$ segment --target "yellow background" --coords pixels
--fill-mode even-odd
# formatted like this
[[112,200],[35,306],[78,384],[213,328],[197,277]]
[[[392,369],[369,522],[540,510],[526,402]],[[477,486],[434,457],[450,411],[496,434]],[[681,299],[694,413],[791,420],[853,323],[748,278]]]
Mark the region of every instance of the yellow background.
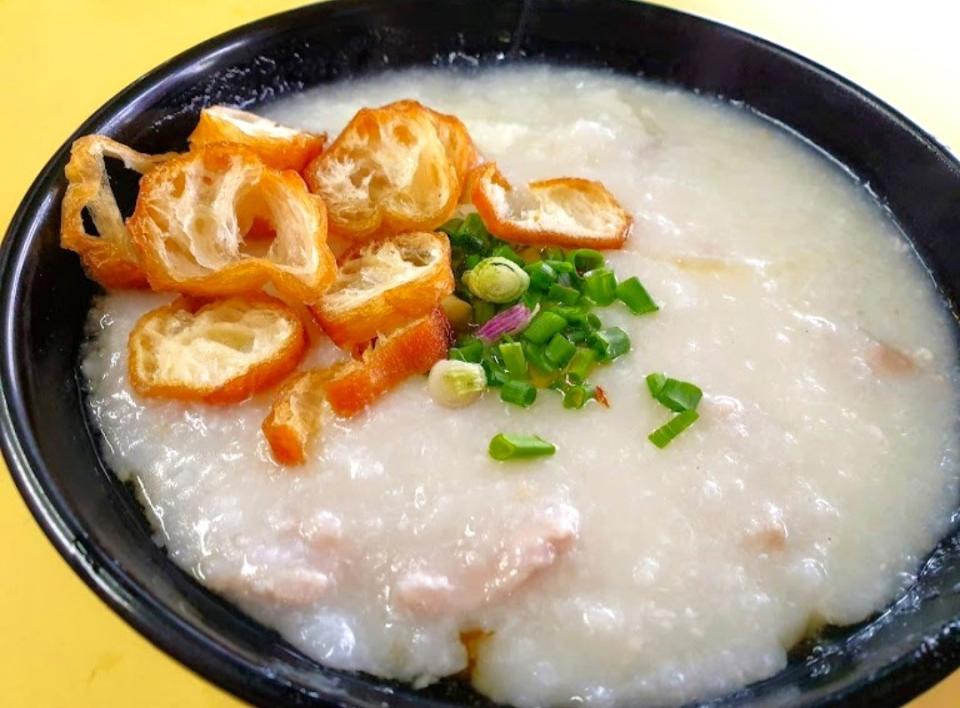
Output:
[[[127,84],[167,58],[215,34],[265,15],[301,4],[284,0],[0,0],[0,228],[5,228],[28,185],[49,156],[83,119]],[[77,708],[128,705],[149,708],[164,706],[233,706],[237,702],[165,656],[118,619],[72,573],[39,531],[5,473],[0,478],[0,537],[3,549],[0,595],[0,703],[11,706],[72,706]],[[790,47],[840,72],[898,107],[950,146],[960,144],[960,91],[956,91],[960,54],[954,34],[960,12],[943,0],[883,1],[837,0],[677,0],[666,4],[723,21]],[[915,708],[960,705],[960,672],[917,700]]]

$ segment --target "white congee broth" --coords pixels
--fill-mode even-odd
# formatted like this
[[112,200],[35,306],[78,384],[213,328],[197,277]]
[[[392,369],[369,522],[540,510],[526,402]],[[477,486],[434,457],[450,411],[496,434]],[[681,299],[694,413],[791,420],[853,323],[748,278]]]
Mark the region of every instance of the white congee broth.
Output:
[[[427,684],[468,667],[465,633],[476,659],[470,680],[487,697],[514,705],[676,703],[719,694],[773,674],[785,665],[787,650],[816,625],[864,620],[902,591],[949,523],[956,497],[956,354],[949,317],[912,252],[885,214],[850,176],[785,131],[730,105],[611,74],[533,66],[465,74],[439,70],[391,74],[317,89],[270,106],[263,112],[291,126],[337,133],[358,108],[410,97],[463,118],[479,148],[514,183],[563,175],[600,179],[636,219],[624,250],[607,254],[619,277],[638,276],[662,306],[657,314],[637,318],[618,304],[602,311],[604,322],[627,330],[634,350],[594,374],[611,404],[569,411],[547,390],[530,410],[504,404],[493,390],[471,407],[452,411],[431,401],[424,376],[413,378],[354,419],[328,421],[311,463],[293,469],[275,465],[259,428],[272,393],[229,408],[143,400],[130,391],[126,368],[126,338],[137,317],[171,297],[123,292],[102,297],[89,315],[90,339],[83,363],[106,457],[116,474],[137,487],[158,537],[175,562],[326,665]],[[645,438],[669,416],[650,396],[643,377],[660,371],[702,386],[701,420],[662,451]],[[536,433],[558,445],[555,456],[528,462],[496,463],[486,454],[490,438],[501,432]],[[339,353],[323,343],[307,363],[331,362]]]

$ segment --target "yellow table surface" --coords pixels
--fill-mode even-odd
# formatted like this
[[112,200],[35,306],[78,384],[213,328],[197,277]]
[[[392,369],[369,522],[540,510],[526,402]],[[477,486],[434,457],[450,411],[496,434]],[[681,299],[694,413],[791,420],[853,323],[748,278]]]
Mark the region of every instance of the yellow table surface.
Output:
[[[33,177],[60,143],[77,125],[120,89],[167,58],[223,30],[303,3],[275,0],[0,0],[0,228],[4,228]],[[34,522],[6,474],[0,476],[0,533],[3,563],[0,578],[0,704],[12,706],[72,706],[77,708],[130,705],[146,708],[165,706],[236,706],[239,702],[171,660],[122,622],[86,588],[54,551]],[[857,82],[899,108],[948,145],[960,145],[960,92],[955,90],[960,63],[955,34],[960,11],[942,0],[885,1],[833,0],[778,1],[774,0],[677,0],[666,4],[731,24],[797,50]],[[916,708],[960,705],[960,671],[914,702]]]

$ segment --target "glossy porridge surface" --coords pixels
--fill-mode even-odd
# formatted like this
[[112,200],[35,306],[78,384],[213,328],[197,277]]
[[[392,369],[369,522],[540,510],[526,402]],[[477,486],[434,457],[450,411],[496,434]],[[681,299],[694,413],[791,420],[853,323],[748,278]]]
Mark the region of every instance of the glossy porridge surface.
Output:
[[[567,412],[547,390],[529,411],[507,406],[493,393],[465,410],[442,409],[430,400],[424,378],[414,378],[355,419],[328,422],[313,462],[294,470],[273,463],[258,427],[270,403],[269,393],[231,408],[147,402],[133,395],[126,379],[126,338],[137,317],[169,297],[121,292],[100,299],[90,316],[91,338],[83,364],[109,464],[138,488],[158,537],[175,561],[324,664],[425,684],[468,666],[462,632],[475,638],[474,685],[495,700],[522,705],[572,702],[678,702],[721,693],[782,669],[787,649],[813,625],[861,621],[896,596],[947,526],[956,499],[956,356],[950,323],[928,279],[886,216],[848,175],[782,130],[731,107],[686,93],[603,73],[532,66],[467,75],[430,71],[400,73],[318,89],[268,107],[265,114],[296,127],[339,131],[357,108],[411,97],[463,118],[482,152],[514,182],[562,175],[600,179],[637,219],[625,249],[608,255],[619,276],[637,275],[663,306],[658,314],[637,318],[615,305],[602,316],[629,331],[635,350],[595,374],[612,405]],[[654,370],[697,382],[705,391],[700,421],[663,451],[645,437],[666,420],[665,410],[650,399],[643,378]],[[488,459],[487,442],[500,431],[540,434],[559,448],[550,459],[507,465]],[[321,344],[308,363],[330,362],[340,355]]]

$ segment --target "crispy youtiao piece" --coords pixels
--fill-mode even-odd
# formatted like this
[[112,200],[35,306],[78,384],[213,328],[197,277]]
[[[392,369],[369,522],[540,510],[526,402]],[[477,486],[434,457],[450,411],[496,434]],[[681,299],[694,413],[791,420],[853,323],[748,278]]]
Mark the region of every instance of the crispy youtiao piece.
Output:
[[213,143],[226,142],[243,144],[255,151],[267,166],[277,169],[291,169],[299,172],[314,158],[321,153],[326,141],[326,134],[314,134],[293,129],[249,112],[225,106],[217,105],[202,110],[197,125],[189,138],[191,149]]
[[261,427],[277,462],[286,465],[299,465],[305,462],[310,444],[319,431],[322,422],[326,383],[330,379],[333,369],[313,369],[294,376],[283,385]]
[[[175,156],[175,153],[152,155],[142,154],[105,136],[92,135],[79,138],[72,144],[70,160],[65,170],[68,183],[62,204],[61,225],[61,246],[79,254],[88,276],[108,288],[146,287],[147,280],[112,190],[105,164],[105,157],[120,159],[127,168],[142,174]],[[83,209],[88,211],[98,234],[89,234],[83,224]]]
[[472,201],[487,227],[497,236],[513,242],[540,245],[552,245],[570,248],[584,247],[604,249],[621,248],[628,234],[633,220],[601,183],[577,178],[561,178],[531,182],[526,189],[514,189],[498,170],[495,164],[489,163],[476,168],[477,173],[468,178],[472,185]]
[[477,162],[479,158],[477,151],[466,127],[460,119],[453,115],[441,113],[412,100],[402,100],[389,105],[395,108],[414,111],[425,111],[433,123],[438,135],[446,150],[448,158],[454,165],[462,188],[467,175]]
[[454,290],[454,279],[450,264],[450,241],[441,234],[422,232],[395,236],[388,239],[375,241],[357,250],[340,263],[337,279],[314,309],[321,324],[332,340],[340,347],[371,340],[379,334],[389,332],[414,319],[424,316],[436,307],[440,301]]
[[334,372],[326,387],[327,400],[337,414],[348,417],[358,413],[382,395],[413,375],[427,372],[435,362],[445,357],[451,340],[450,326],[443,312],[438,308],[425,317],[379,339],[374,346],[365,351],[361,359],[344,365]]
[[445,144],[443,140],[460,134],[449,121],[437,119],[437,114],[412,101],[404,101],[378,108],[365,108],[358,111],[327,151],[309,164],[304,173],[311,190],[323,197],[328,207],[332,233],[357,241],[364,241],[375,235],[387,235],[411,231],[431,230],[446,220],[456,207],[462,185],[459,164],[467,164],[469,156],[465,147]]
[[171,290],[199,296],[221,296],[257,290],[271,282],[282,295],[307,303],[315,303],[335,279],[335,260],[326,242],[327,226],[324,202],[308,192],[301,178],[294,172],[269,169],[252,150],[241,145],[222,143],[205,146],[176,158],[149,173],[143,180],[136,208],[128,224],[151,286],[158,290]]
[[293,310],[280,301],[261,293],[207,302],[183,298],[147,313],[137,323],[129,337],[129,376],[132,387],[141,395],[220,404],[239,401],[282,380],[297,366],[305,350],[306,340],[303,324]]

